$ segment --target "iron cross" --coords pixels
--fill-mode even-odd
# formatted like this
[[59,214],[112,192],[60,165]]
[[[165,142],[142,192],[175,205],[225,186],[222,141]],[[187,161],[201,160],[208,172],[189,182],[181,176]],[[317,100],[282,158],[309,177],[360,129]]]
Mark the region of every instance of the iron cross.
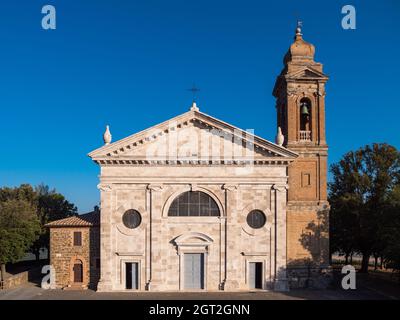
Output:
[[193,84],[192,88],[188,89],[187,90],[192,92],[193,96],[193,102],[197,101],[196,100],[196,93],[200,91],[200,89],[196,87],[196,86],[193,82]]

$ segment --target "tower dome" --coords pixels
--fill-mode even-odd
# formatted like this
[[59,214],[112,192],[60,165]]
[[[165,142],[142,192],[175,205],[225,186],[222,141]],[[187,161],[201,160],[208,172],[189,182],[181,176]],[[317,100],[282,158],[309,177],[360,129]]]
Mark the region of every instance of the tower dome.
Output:
[[292,62],[296,63],[297,62],[301,63],[303,62],[314,61],[315,48],[314,45],[303,40],[301,30],[299,26],[296,28],[295,41],[291,45],[287,53],[284,58],[284,63]]

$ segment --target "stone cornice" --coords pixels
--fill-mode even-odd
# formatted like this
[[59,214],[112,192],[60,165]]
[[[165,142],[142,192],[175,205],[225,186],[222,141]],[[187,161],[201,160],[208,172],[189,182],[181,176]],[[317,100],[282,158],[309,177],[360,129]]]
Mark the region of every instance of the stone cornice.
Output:
[[94,160],[96,163],[102,166],[116,166],[120,165],[127,166],[125,165],[136,166],[206,166],[248,166],[252,165],[257,166],[286,166],[296,159],[276,158],[253,159],[249,158],[247,159],[243,158],[226,160],[222,159],[198,159],[182,158],[173,160],[169,160],[164,158],[137,159],[119,157],[117,158],[112,158],[100,157]]
[[169,184],[177,184],[190,185],[188,184],[207,185],[211,184],[214,185],[238,185],[242,184],[251,185],[273,185],[275,184],[280,185],[287,181],[288,176],[279,176],[251,177],[238,177],[234,176],[228,177],[207,177],[185,176],[170,176],[166,177],[148,176],[137,177],[127,176],[102,176],[101,179],[103,184],[113,184],[113,189],[117,189],[119,185],[128,184],[132,184],[143,185],[143,188],[147,188],[147,184],[161,184],[165,186]]
[[328,201],[295,201],[291,200],[293,201],[288,201],[287,208],[288,211],[313,211],[318,210],[316,211],[330,210],[330,205]]

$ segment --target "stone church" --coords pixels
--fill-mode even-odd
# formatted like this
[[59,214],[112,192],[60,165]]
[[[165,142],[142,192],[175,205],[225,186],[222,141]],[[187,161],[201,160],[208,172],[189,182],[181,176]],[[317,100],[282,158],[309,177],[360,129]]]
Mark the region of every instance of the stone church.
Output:
[[50,260],[55,270],[56,284],[58,288],[78,288],[95,287],[99,291],[183,291],[202,290],[206,291],[281,290],[298,287],[323,286],[329,278],[329,260],[327,181],[327,147],[325,135],[325,84],[329,78],[323,73],[322,64],[314,61],[315,46],[303,40],[301,30],[297,27],[294,41],[284,58],[284,68],[277,78],[273,93],[276,98],[277,135],[274,143],[203,113],[194,101],[188,111],[160,124],[112,143],[108,125],[104,137],[104,145],[88,154],[100,168],[99,185],[101,206],[90,213],[48,223],[50,234]]

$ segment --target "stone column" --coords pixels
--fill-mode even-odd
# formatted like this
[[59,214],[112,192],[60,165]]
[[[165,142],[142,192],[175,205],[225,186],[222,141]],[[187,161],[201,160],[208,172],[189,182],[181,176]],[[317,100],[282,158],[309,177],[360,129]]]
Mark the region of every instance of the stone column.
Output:
[[287,139],[286,144],[296,143],[298,135],[297,129],[298,127],[297,123],[298,121],[297,117],[297,113],[296,96],[294,92],[290,91],[288,92],[287,103]]
[[223,185],[223,189],[225,190],[225,208],[226,220],[225,243],[225,272],[224,291],[237,291],[239,288],[238,275],[237,273],[238,267],[237,263],[240,252],[238,238],[239,240],[240,231],[238,227],[237,218],[237,205],[238,207],[237,199],[237,185]]
[[274,185],[272,190],[275,190],[275,259],[274,286],[274,290],[279,291],[288,291],[287,266],[287,256],[286,215],[286,201],[287,187],[284,185]]
[[99,184],[98,188],[100,191],[101,206],[100,217],[100,277],[97,288],[97,291],[112,291],[112,262],[113,258],[112,256],[113,252],[112,243],[112,221],[112,184]]
[[319,144],[322,145],[326,145],[325,123],[325,97],[326,93],[325,92],[325,88],[323,83],[318,83],[318,89],[317,94],[319,114],[318,122],[319,128]]

